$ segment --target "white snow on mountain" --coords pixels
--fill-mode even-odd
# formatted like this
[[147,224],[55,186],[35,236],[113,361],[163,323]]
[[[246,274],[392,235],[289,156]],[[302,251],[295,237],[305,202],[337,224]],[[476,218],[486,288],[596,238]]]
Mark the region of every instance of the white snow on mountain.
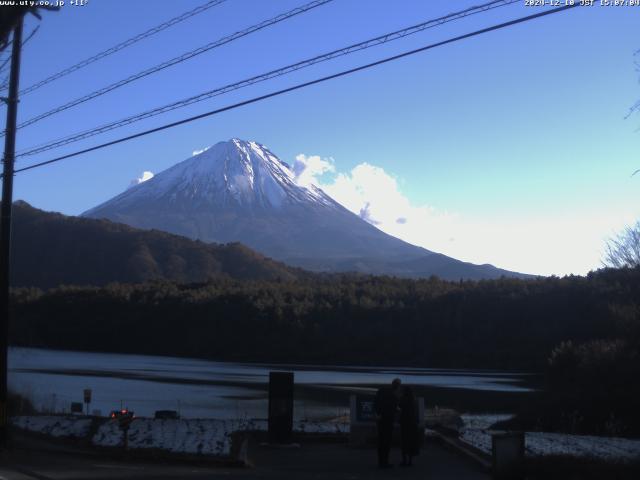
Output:
[[[138,183],[111,201],[112,204],[128,203],[146,198],[168,198],[174,202],[187,201],[205,202],[220,205],[232,203],[244,206],[259,206],[277,208],[285,204],[305,203],[309,202],[327,207],[338,207],[337,203],[314,185],[302,186],[295,183],[296,176],[289,165],[279,159],[263,145],[255,142],[233,139],[227,142],[220,142],[154,176],[138,179]],[[91,215],[92,209],[86,213]]]

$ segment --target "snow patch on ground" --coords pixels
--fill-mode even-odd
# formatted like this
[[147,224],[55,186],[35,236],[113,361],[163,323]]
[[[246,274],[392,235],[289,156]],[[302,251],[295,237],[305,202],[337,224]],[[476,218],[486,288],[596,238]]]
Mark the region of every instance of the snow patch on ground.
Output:
[[81,438],[87,436],[92,423],[91,419],[59,416],[21,416],[11,418],[11,424],[18,428],[32,432],[40,433],[54,437],[66,437]]
[[328,422],[310,421],[296,421],[293,426],[294,431],[302,433],[336,434],[348,434],[350,430],[350,426],[349,423]]
[[[168,419],[163,420],[157,419],[138,418],[133,420],[128,431],[128,446],[132,449],[159,449],[177,453],[198,454],[212,456],[229,456],[231,448],[231,435],[236,426],[233,421],[206,419],[182,419],[178,420]],[[93,445],[110,447],[122,445],[123,441],[123,432],[120,428],[117,419],[105,423],[99,428],[92,440]]]
[[[268,421],[247,419],[235,420],[211,419],[166,419],[134,418],[128,432],[128,449],[159,449],[174,453],[196,454],[210,456],[229,456],[231,452],[231,437],[234,432],[251,431],[267,431]],[[74,437],[83,438],[89,435],[91,419],[55,416],[23,416],[13,418],[12,423],[19,428],[56,437]],[[104,447],[118,447],[123,445],[124,435],[118,420],[107,420],[98,429],[90,440],[93,445]],[[344,423],[308,421],[295,421],[293,427],[295,432],[326,434],[345,434],[349,432],[349,425]]]
[[604,437],[573,435],[539,432],[528,432],[525,439],[526,453],[532,456],[538,456],[556,454],[617,460],[640,460],[640,440],[610,437]]
[[[231,433],[245,431],[266,431],[268,427],[266,420],[231,420],[197,419],[162,420],[143,418],[133,419],[129,431],[128,446],[133,449],[144,448],[160,449],[176,453],[183,453],[222,456],[231,455]],[[118,421],[107,421],[101,426],[92,439],[92,443],[98,446],[115,446],[122,445],[123,439],[123,434],[119,427]],[[294,423],[294,431],[310,433],[348,433],[348,425],[340,423],[318,422],[308,422],[300,421]]]
[[[527,456],[566,455],[578,457],[587,457],[608,460],[621,461],[640,460],[640,440],[623,438],[577,435],[543,432],[525,432],[525,451]],[[459,439],[491,455],[491,434],[497,431],[488,430],[490,426],[496,422],[509,419],[510,415],[462,415],[463,425]]]
[[470,414],[462,414],[461,418],[463,422],[463,429],[476,430],[487,430],[495,423],[511,419],[514,415],[504,414],[478,414],[474,415]]

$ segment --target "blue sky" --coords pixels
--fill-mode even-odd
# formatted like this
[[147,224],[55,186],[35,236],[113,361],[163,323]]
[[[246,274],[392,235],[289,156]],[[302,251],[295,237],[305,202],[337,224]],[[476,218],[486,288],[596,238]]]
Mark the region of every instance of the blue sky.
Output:
[[[624,117],[640,96],[634,53],[640,48],[640,7],[596,7],[575,9],[439,48],[356,74],[16,176],[15,196],[43,209],[75,215],[121,192],[145,171],[158,172],[192,155],[193,151],[233,137],[259,141],[288,163],[302,162],[318,184],[356,213],[365,207],[379,228],[413,243],[474,263],[491,263],[504,268],[539,274],[582,274],[599,267],[605,238],[640,216],[640,176],[629,177],[640,165],[640,115]],[[369,0],[337,0],[18,131],[18,150],[51,140],[353,43],[480,3],[473,1]],[[162,61],[305,3],[300,0],[229,0],[223,4],[24,97],[19,107],[22,121]],[[84,8],[67,5],[58,13],[46,13],[36,36],[25,46],[21,82],[23,88],[72,64],[200,4],[205,0],[160,1],[90,0]],[[455,22],[163,115],[65,148],[19,160],[18,167],[125,135],[510,19],[540,11],[520,3]],[[38,22],[30,17],[24,30],[27,34]]]

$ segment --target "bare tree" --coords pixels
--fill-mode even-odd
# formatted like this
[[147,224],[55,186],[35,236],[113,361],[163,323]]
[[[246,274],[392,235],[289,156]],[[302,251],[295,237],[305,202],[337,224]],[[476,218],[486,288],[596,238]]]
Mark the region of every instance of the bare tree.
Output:
[[[628,112],[625,118],[629,118],[631,115],[640,111],[640,100],[638,100],[635,104],[630,107]],[[637,71],[640,75],[640,49],[634,53],[634,62],[636,69],[636,73]]]
[[628,267],[632,268],[640,266],[640,220],[633,226],[627,227],[615,237],[610,239],[606,247],[604,262],[605,266],[615,268],[619,268]]
[[[611,238],[607,243],[605,255],[603,262],[605,266],[614,268],[635,267],[640,266],[640,220],[633,226],[628,226],[614,238]],[[632,114],[640,112],[640,99],[630,109],[626,117],[629,118]],[[640,74],[640,49],[634,53],[636,71]],[[640,172],[640,168],[631,174],[631,178]]]
[[[633,226],[628,226],[614,238],[611,238],[607,243],[605,255],[603,262],[606,267],[619,268],[628,267],[632,268],[640,266],[640,220]],[[636,67],[636,71],[640,74],[640,49],[634,53],[634,62]],[[630,109],[626,117],[629,118],[632,114],[640,112],[640,99]],[[633,177],[640,172],[639,168],[630,175]]]

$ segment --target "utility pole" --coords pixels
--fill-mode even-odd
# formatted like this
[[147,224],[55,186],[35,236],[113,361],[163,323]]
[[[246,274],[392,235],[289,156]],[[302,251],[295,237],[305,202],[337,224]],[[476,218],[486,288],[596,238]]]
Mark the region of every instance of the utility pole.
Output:
[[7,406],[8,388],[7,384],[8,360],[9,295],[10,279],[10,257],[11,223],[16,131],[21,50],[22,44],[23,16],[19,16],[14,28],[9,90],[8,98],[6,98],[7,108],[5,146],[3,162],[2,199],[0,218],[0,376],[0,449],[5,449],[7,445]]

